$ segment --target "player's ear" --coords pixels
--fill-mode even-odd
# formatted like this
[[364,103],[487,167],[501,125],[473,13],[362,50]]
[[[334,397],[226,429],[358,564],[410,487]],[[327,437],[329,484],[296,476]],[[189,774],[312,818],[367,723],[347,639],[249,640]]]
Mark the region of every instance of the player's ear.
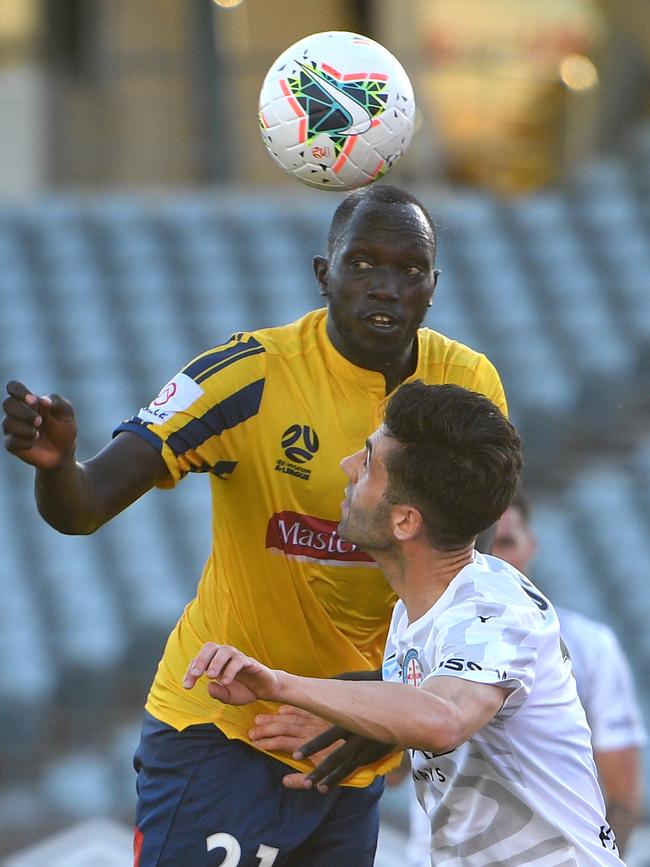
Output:
[[327,288],[328,264],[328,260],[321,256],[315,256],[313,262],[313,267],[319,286],[320,295],[327,296],[328,293]]
[[392,508],[391,515],[394,536],[398,541],[403,542],[409,541],[415,539],[423,529],[424,525],[421,513],[416,508],[406,505],[397,505]]
[[440,269],[434,269],[433,274],[433,286],[430,297],[428,302],[428,306],[431,307],[433,298],[435,294],[436,289],[439,277],[440,277],[441,271]]

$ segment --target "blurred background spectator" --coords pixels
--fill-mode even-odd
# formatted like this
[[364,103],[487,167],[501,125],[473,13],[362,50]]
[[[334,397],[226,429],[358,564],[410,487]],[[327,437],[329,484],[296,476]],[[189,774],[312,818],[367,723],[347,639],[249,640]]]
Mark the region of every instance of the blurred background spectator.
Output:
[[[427,324],[487,353],[500,370],[514,419],[526,440],[526,480],[541,546],[534,573],[553,600],[611,625],[631,662],[646,723],[650,720],[650,596],[646,550],[650,528],[650,20],[645,0],[337,0],[324,4],[270,0],[164,0],[0,0],[0,379],[21,378],[37,391],[60,390],[73,401],[83,422],[80,455],[86,458],[102,445],[116,424],[151,399],[182,362],[240,330],[290,321],[318,302],[308,257],[323,251],[325,230],[340,196],[301,188],[271,164],[257,131],[257,94],[267,67],[287,45],[314,31],[343,29],[366,33],[395,53],[412,79],[419,109],[415,140],[389,178],[424,199],[440,228],[440,282]],[[82,818],[107,815],[130,825],[134,800],[131,761],[144,696],[167,634],[195,588],[209,540],[208,487],[200,477],[187,479],[173,498],[155,491],[91,539],[61,537],[37,518],[28,467],[0,457],[0,857]],[[392,791],[385,800],[386,828],[406,829],[406,796]],[[631,841],[629,864],[647,864],[648,845]]]

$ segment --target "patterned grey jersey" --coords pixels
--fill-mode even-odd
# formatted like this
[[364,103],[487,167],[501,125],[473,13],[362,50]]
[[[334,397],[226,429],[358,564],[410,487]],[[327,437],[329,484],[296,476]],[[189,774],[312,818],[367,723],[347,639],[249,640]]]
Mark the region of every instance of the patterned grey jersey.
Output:
[[590,729],[593,748],[595,752],[644,746],[646,740],[646,734],[630,668],[616,636],[609,626],[589,619],[574,611],[557,607],[562,636],[568,648],[581,702],[585,710]]
[[442,596],[426,614],[409,625],[404,605],[400,601],[394,610],[384,661],[384,679],[435,689],[435,677],[450,676],[503,687],[505,704],[489,724],[451,753],[439,755],[420,750],[412,751],[413,774],[419,798],[431,821],[433,863],[438,867],[512,867],[523,864],[538,867],[620,865],[613,833],[607,823],[590,744],[590,734],[560,634],[557,615],[549,602],[529,580],[501,560],[476,554],[474,561],[456,576]]

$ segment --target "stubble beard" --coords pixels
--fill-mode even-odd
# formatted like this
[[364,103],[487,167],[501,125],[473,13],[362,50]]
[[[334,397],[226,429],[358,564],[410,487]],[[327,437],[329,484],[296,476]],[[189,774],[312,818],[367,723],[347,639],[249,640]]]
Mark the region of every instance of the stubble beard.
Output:
[[387,503],[383,502],[378,505],[371,512],[356,510],[350,505],[347,516],[339,522],[337,530],[339,536],[345,541],[355,545],[366,553],[381,552],[392,548],[393,542],[389,521],[390,507]]

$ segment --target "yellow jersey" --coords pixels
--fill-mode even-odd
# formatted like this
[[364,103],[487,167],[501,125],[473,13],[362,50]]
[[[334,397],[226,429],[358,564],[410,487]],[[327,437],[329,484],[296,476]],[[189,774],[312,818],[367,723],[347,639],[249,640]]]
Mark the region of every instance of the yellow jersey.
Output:
[[[339,463],[343,457],[358,450],[382,421],[387,398],[383,374],[355,366],[335,350],[326,333],[327,309],[318,309],[289,325],[234,335],[230,341],[198,356],[168,383],[150,405],[116,430],[138,433],[159,450],[170,472],[169,487],[189,472],[207,472],[212,488],[212,546],[195,597],[187,606],[169,638],[145,708],[158,719],[180,730],[192,724],[214,722],[227,736],[251,743],[248,734],[256,714],[273,710],[275,706],[259,702],[243,707],[226,706],[210,698],[204,677],[188,692],[181,685],[188,664],[206,641],[232,645],[270,666],[301,675],[326,678],[343,672],[379,669],[395,596],[378,567],[366,553],[336,535],[346,480]],[[482,393],[506,413],[504,392],[495,368],[484,355],[427,328],[418,330],[418,364],[411,378],[433,384],[454,383]],[[351,785],[367,785],[385,764],[356,773]],[[312,766],[277,753],[275,757],[304,771]]]

